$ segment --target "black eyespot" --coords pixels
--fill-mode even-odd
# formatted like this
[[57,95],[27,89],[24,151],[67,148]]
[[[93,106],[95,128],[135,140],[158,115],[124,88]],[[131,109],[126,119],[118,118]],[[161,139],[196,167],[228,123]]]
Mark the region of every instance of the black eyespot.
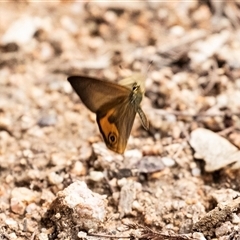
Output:
[[115,133],[111,132],[110,132],[108,136],[109,143],[114,144],[116,143],[117,139],[117,137]]

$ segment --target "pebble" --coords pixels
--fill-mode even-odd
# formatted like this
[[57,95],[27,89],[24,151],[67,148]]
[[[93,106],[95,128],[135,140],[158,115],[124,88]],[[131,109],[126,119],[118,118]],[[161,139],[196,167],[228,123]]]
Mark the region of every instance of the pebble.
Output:
[[185,33],[185,31],[183,27],[178,25],[176,25],[172,27],[169,29],[170,34],[174,35],[174,37],[179,37],[184,35]]
[[240,224],[240,215],[239,217],[236,213],[232,213],[232,223],[236,224]]
[[39,26],[41,21],[40,18],[34,17],[28,17],[24,16],[24,17],[18,19],[10,25],[10,26],[6,32],[5,32],[0,40],[3,44],[6,44],[14,42],[19,44],[20,45],[26,44],[32,39],[34,34],[37,30]]
[[[38,222],[35,220],[31,218],[27,218],[25,221],[25,225],[24,230],[29,232],[33,233],[35,232],[37,227],[38,227]],[[39,221],[41,220],[39,219],[38,219]]]
[[15,213],[20,214],[18,215],[23,215],[25,211],[26,205],[24,202],[20,201],[16,198],[11,198],[10,203],[11,210]]
[[92,145],[94,152],[98,155],[103,157],[105,161],[111,162],[114,161],[123,161],[123,155],[117,154],[109,150],[103,142],[99,142],[97,143],[93,143]]
[[57,117],[54,115],[45,115],[47,116],[42,116],[38,121],[38,125],[41,127],[51,126],[55,125],[57,121]]
[[44,42],[40,44],[40,47],[38,56],[36,57],[40,58],[38,59],[44,62],[48,61],[54,57],[54,50],[50,43],[46,42]]
[[90,174],[89,179],[95,182],[97,182],[102,181],[105,177],[103,172],[97,171],[91,171]]
[[82,231],[81,231],[79,232],[78,232],[77,236],[79,237],[77,238],[83,239],[87,239],[86,236],[87,238],[87,233]]
[[36,212],[41,209],[40,208],[36,203],[30,203],[26,208],[26,213],[31,215],[31,218],[35,218]]
[[93,150],[89,143],[87,143],[83,142],[81,145],[81,147],[78,154],[78,158],[82,161],[84,162],[85,161],[89,160],[91,157],[93,153]]
[[8,238],[11,240],[15,239],[19,239],[16,234],[17,233],[11,232],[13,233],[9,233]]
[[41,200],[48,202],[50,202],[54,200],[55,199],[55,195],[48,189],[43,189],[42,191]]
[[11,198],[10,202],[11,210],[15,213],[22,215],[25,212],[26,206],[32,202],[39,202],[40,198],[40,193],[29,189],[24,187],[20,187],[18,188],[14,188],[11,193]]
[[191,170],[192,174],[194,177],[198,177],[201,176],[201,169],[196,167],[192,169]]
[[192,235],[192,238],[198,240],[206,240],[206,239],[202,233],[198,232],[194,232]]
[[141,159],[142,157],[142,152],[140,150],[136,149],[131,149],[133,150],[126,150],[124,153],[124,157],[127,158],[132,158]]
[[[43,129],[42,129],[38,126],[32,126],[34,127],[29,127],[28,134],[31,136],[39,138],[44,138],[45,136],[44,131],[43,133]],[[28,128],[27,126],[26,128]]]
[[171,158],[167,157],[162,157],[161,160],[166,167],[173,167],[175,165],[175,161]]
[[14,177],[11,175],[7,175],[5,179],[5,182],[9,184],[14,181]]
[[117,18],[117,16],[115,12],[111,11],[106,11],[105,15],[104,13],[104,18],[108,23],[113,24],[116,22]]
[[76,161],[73,165],[73,168],[71,169],[71,173],[76,175],[79,176],[86,176],[87,172],[86,166],[80,161]]
[[217,236],[218,238],[225,235],[229,235],[232,232],[233,228],[233,224],[231,222],[227,221],[223,223],[220,226],[215,229],[216,238]]
[[135,200],[134,202],[133,200],[132,207],[132,208],[137,210],[139,212],[144,212],[144,207],[138,202],[140,201]]
[[38,237],[39,239],[40,240],[49,240],[48,235],[47,233],[40,233]]
[[128,214],[131,214],[132,212],[133,203],[136,198],[136,194],[142,190],[142,186],[140,183],[134,182],[130,180],[131,181],[126,181],[126,184],[122,185],[121,191],[120,192],[120,196],[118,208],[120,213],[120,217],[122,218],[124,216]]
[[51,184],[56,185],[57,185],[63,182],[64,178],[58,174],[54,172],[52,172],[48,174],[48,179]]
[[15,220],[11,218],[7,218],[5,221],[6,224],[11,228],[19,229],[18,228],[18,224]]
[[220,204],[226,202],[226,203],[228,202],[232,202],[232,200],[240,196],[240,192],[238,191],[237,191],[230,189],[221,189],[217,190],[212,190],[210,194],[210,195],[216,202]]
[[51,161],[53,165],[58,166],[65,166],[67,161],[66,160],[65,156],[63,156],[63,154],[59,152],[60,153],[52,153],[51,156]]
[[196,153],[202,157],[205,162],[205,170],[208,172],[213,172],[220,169],[225,167],[228,165],[237,161],[237,159],[240,159],[240,152],[237,147],[232,144],[226,139],[214,132],[203,128],[198,128],[191,132],[190,143],[191,147],[195,150]]
[[[87,186],[85,182],[80,181],[76,181],[70,185],[62,191],[58,192],[56,200],[52,202],[52,205],[50,206],[50,212],[55,215],[62,212],[61,209],[65,209],[68,208],[72,210],[69,211],[69,215],[65,215],[64,218],[65,219],[63,224],[67,227],[67,219],[72,219],[68,222],[74,221],[78,227],[87,230],[93,229],[97,229],[100,223],[102,223],[105,218],[106,214],[105,197],[91,191]],[[61,222],[61,218],[57,220]],[[73,210],[74,214],[71,214]],[[73,226],[68,226],[69,227]]]
[[141,160],[137,165],[139,172],[144,173],[151,173],[163,170],[165,167],[161,157],[159,156],[144,156]]
[[62,85],[62,89],[64,93],[68,94],[72,93],[73,90],[72,89],[71,84],[70,86],[69,82],[65,81],[67,82],[63,82]]

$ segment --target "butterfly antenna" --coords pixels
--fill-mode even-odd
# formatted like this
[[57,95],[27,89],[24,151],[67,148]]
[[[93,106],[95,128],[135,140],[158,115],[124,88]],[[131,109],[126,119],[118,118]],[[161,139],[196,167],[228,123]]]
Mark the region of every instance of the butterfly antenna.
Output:
[[147,74],[149,71],[149,70],[153,63],[153,60],[151,60],[147,69]]
[[[144,71],[144,73],[142,72],[143,75],[146,79],[148,74],[148,73],[153,63],[153,60],[151,60],[147,68],[147,71]],[[146,67],[146,62],[145,65]],[[146,69],[146,68],[145,67],[145,69]]]

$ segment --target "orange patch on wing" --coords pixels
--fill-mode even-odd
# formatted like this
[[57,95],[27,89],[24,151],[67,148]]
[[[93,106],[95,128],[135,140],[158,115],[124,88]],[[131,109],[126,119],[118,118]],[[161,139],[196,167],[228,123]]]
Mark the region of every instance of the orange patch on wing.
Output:
[[112,132],[116,134],[116,135],[118,139],[119,133],[117,129],[115,124],[114,123],[110,123],[108,119],[114,112],[114,109],[110,109],[112,110],[109,110],[107,114],[102,118],[99,121],[99,123],[101,127],[103,133],[106,139],[108,139],[108,136],[110,132]]
[[[109,117],[114,114],[115,109],[113,108],[111,109],[110,109],[106,115],[100,119],[99,118],[99,123],[101,130],[102,134],[104,135],[104,139],[106,144],[108,148],[120,154],[122,154],[124,151],[126,146],[123,146],[121,139],[119,137],[119,132],[115,124],[109,122]],[[117,140],[115,144],[113,145],[109,143],[108,137],[111,132],[115,134],[117,138]]]

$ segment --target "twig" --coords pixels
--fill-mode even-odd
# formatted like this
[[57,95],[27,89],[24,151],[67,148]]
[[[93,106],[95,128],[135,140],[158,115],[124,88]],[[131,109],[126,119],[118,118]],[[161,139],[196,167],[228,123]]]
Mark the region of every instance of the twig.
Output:
[[36,231],[34,231],[32,235],[30,240],[34,240],[36,235]]
[[236,128],[233,126],[231,126],[223,130],[218,132],[219,135],[224,136],[225,136],[234,130]]
[[101,234],[95,233],[97,234],[93,233],[88,233],[89,236],[98,237],[114,238],[118,238],[116,239],[123,238],[130,238],[130,236],[117,236],[105,234]]

